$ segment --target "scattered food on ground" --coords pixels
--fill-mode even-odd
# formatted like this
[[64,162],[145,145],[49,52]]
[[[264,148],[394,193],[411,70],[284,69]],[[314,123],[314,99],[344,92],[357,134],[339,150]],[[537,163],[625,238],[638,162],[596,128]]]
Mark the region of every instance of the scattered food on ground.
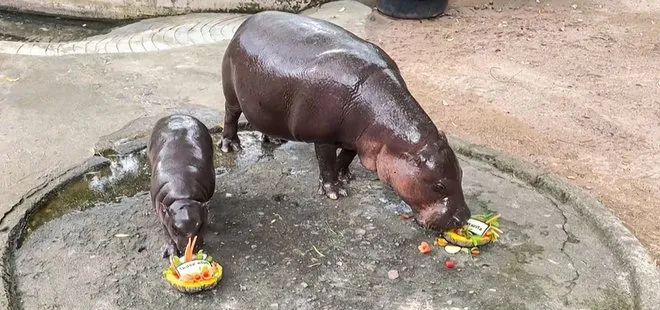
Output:
[[438,246],[444,247],[445,246],[448,244],[447,240],[443,238],[436,238],[435,243]]
[[461,252],[461,247],[453,245],[449,245],[445,246],[445,251],[450,254],[454,254],[459,252],[460,250]]
[[425,241],[422,241],[418,247],[419,252],[423,254],[426,254],[431,252],[431,248],[429,244]]

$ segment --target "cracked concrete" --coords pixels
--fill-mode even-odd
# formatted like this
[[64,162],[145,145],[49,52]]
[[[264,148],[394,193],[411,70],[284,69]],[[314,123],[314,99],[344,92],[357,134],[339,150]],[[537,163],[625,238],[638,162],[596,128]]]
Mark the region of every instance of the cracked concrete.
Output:
[[[582,234],[598,235],[607,245],[607,249],[613,252],[619,260],[615,270],[624,271],[624,276],[629,276],[633,279],[629,284],[633,295],[634,309],[655,309],[660,300],[660,295],[655,288],[660,286],[660,275],[655,262],[641,244],[610,210],[594,198],[556,176],[539,169],[529,163],[514,159],[494,150],[457,139],[452,139],[452,144],[458,153],[487,163],[506,174],[514,176],[545,194],[563,214],[567,222],[560,227],[575,227],[562,247],[564,253],[570,253],[573,260],[573,265],[578,267],[588,265],[591,257],[585,257],[584,246],[585,242],[577,242],[575,236]],[[617,303],[617,290],[607,287],[608,296],[599,302],[595,309],[607,308],[623,309],[627,307]],[[594,272],[613,272],[600,264],[588,269],[580,274],[573,291],[582,289],[582,281],[592,278]]]
[[560,208],[558,203],[553,200],[554,199],[549,198],[549,199],[559,212],[563,220],[561,227],[563,231],[567,238],[562,242],[560,250],[565,256],[569,259],[571,268],[574,268],[575,277],[570,280],[568,286],[568,292],[561,296],[565,298],[570,294],[577,283],[575,282],[579,279],[580,275],[579,270],[575,269],[575,265],[572,256],[565,252],[566,246],[569,242],[571,243],[580,242],[567,230],[566,226],[568,219],[561,208]]

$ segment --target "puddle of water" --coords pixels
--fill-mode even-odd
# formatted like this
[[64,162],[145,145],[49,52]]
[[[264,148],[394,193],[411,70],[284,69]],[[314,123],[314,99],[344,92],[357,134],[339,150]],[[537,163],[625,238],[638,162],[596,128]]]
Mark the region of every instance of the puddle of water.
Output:
[[[146,153],[146,148],[138,152],[126,155],[110,154],[106,155],[111,161],[110,165],[87,173],[77,180],[67,185],[46,202],[35,214],[30,217],[27,231],[23,238],[29,237],[30,233],[52,220],[74,211],[81,211],[100,203],[118,202],[125,197],[131,197],[141,192],[148,191],[150,174]],[[243,150],[239,153],[223,154],[217,147],[218,135],[213,135],[214,143],[216,145],[214,163],[216,170],[216,175],[221,175],[233,170],[240,170],[247,169],[252,165],[264,158],[272,158],[274,149],[278,146],[270,145],[262,145],[260,132],[239,132]]]
[[123,197],[130,197],[140,192],[148,190],[149,174],[147,165],[146,152],[144,151],[124,156],[116,155],[111,160],[110,166],[91,171],[87,173],[77,180],[69,184],[57,193],[40,208],[38,212],[31,216],[28,224],[28,228],[25,237],[42,225],[69,212],[83,210],[100,202],[117,202]]
[[146,156],[145,149],[136,154],[131,154],[128,156],[121,156],[111,162],[109,169],[109,174],[94,174],[89,183],[89,188],[95,191],[103,192],[128,176],[135,175],[141,172],[143,173],[147,172],[146,161]]
[[222,153],[217,146],[220,139],[220,135],[213,135],[215,150],[214,164],[216,168],[216,174],[222,174],[230,169],[246,169],[263,158],[273,158],[273,151],[277,146],[261,143],[261,134],[254,131],[239,131],[238,135],[241,142],[242,151],[235,153],[234,152],[226,154]]

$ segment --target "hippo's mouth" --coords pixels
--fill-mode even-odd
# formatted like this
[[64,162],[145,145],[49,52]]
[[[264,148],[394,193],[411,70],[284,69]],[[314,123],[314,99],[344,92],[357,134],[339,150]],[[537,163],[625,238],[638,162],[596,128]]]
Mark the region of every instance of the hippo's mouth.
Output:
[[163,252],[163,255],[162,255],[164,259],[168,259],[172,256],[179,256],[182,254],[181,253],[178,249],[175,242],[171,240],[165,244]]
[[422,207],[415,217],[415,222],[422,227],[430,230],[442,232],[460,227],[466,224],[469,217],[469,211],[467,212],[468,216],[466,217],[462,215],[461,209],[452,206],[448,197],[446,197],[437,202],[423,207]]
[[190,234],[189,233],[190,237],[185,237],[177,236],[171,237],[172,242],[175,246],[175,250],[177,255],[183,255],[189,242],[188,241],[189,239],[196,238],[196,241],[194,245],[192,250],[195,252],[201,249],[204,243],[203,237],[200,235]]
[[182,237],[177,235],[173,235],[168,229],[167,234],[168,240],[165,245],[165,249],[163,254],[163,258],[168,258],[174,255],[179,256],[183,255],[187,244],[187,238]]

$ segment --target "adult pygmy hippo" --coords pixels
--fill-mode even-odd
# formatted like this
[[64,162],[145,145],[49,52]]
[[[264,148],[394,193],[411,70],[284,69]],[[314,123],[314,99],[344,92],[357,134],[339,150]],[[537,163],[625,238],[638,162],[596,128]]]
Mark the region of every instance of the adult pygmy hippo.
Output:
[[402,199],[414,209],[417,224],[436,230],[444,230],[463,225],[471,215],[464,199],[462,188],[462,169],[444,133],[440,132],[410,93],[395,62],[380,48],[329,22],[305,16],[281,12],[268,11],[252,15],[237,30],[229,44],[222,63],[223,87],[226,101],[224,126],[221,145],[222,152],[241,149],[237,131],[239,117],[242,112],[254,128],[269,136],[289,140],[314,143],[320,174],[320,192],[332,199],[348,195],[342,185],[353,178],[348,167],[357,154],[364,168],[376,172],[382,182],[389,184]]
[[192,116],[176,114],[162,118],[155,123],[147,151],[151,172],[150,192],[152,204],[165,230],[168,241],[165,248],[164,257],[168,257],[174,254],[180,255],[185,249],[189,238],[197,236],[196,248],[203,246],[203,235],[206,227],[208,214],[206,204],[214,194],[215,186],[215,174],[213,160],[213,142],[209,131],[205,125]]

